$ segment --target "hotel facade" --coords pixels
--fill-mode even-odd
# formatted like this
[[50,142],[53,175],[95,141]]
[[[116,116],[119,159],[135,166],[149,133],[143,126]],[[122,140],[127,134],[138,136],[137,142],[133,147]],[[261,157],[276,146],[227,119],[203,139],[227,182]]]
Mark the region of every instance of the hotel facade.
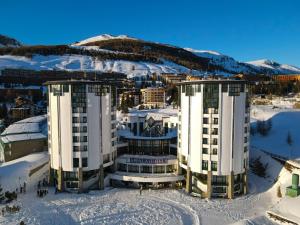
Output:
[[180,173],[186,174],[186,188],[187,192],[197,192],[206,197],[225,197],[232,198],[237,195],[247,193],[247,175],[249,156],[249,149],[250,111],[248,85],[245,81],[231,80],[200,80],[198,81],[183,82],[179,84],[180,106],[178,117],[178,154]]
[[48,134],[51,172],[59,191],[72,191],[81,192],[91,188],[98,188],[103,189],[104,185],[104,171],[113,165],[116,154],[116,148],[115,143],[116,139],[115,130],[115,100],[114,102],[112,87],[101,82],[87,81],[54,81],[45,83],[48,87]]

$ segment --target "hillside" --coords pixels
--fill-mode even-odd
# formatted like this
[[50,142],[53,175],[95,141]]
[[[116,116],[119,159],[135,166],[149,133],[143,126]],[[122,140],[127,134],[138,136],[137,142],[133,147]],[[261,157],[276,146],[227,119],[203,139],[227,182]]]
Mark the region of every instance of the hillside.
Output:
[[292,66],[281,64],[266,60],[262,61],[256,61],[245,63],[236,61],[234,58],[213,51],[197,50],[189,48],[182,48],[165,44],[151,42],[129,37],[125,35],[113,36],[108,34],[104,34],[86,39],[69,45],[56,45],[48,46],[44,45],[30,46],[23,46],[18,42],[14,45],[10,44],[6,41],[2,41],[2,48],[0,48],[0,69],[7,68],[17,68],[39,70],[65,70],[74,71],[79,70],[111,72],[118,72],[125,73],[130,77],[137,77],[155,73],[159,74],[164,73],[190,73],[196,75],[212,73],[213,74],[228,75],[240,73],[251,74],[291,74],[300,73],[300,69]]
[[22,44],[20,42],[13,38],[3,35],[0,34],[0,47],[20,47]]

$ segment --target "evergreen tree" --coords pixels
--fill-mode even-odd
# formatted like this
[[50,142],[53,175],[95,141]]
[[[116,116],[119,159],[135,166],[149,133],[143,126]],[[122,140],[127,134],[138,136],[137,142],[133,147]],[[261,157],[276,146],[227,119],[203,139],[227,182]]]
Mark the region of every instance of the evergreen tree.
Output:
[[2,193],[3,190],[1,186],[1,183],[0,185],[0,203],[2,203],[4,201],[5,197],[3,191]]

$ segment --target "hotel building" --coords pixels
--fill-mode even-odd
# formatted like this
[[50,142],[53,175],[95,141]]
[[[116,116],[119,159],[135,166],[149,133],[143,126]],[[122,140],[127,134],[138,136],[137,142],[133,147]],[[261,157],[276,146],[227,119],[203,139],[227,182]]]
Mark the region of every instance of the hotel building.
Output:
[[249,155],[248,148],[249,148],[250,110],[248,90],[248,85],[246,81],[230,80],[200,80],[196,81],[183,82],[178,85],[179,89],[179,104],[180,106],[178,118],[178,156],[181,173],[186,175],[186,188],[187,192],[197,192],[206,197],[225,197],[232,198],[237,195],[242,194],[247,192],[247,175]]
[[116,101],[112,87],[102,82],[72,80],[70,81],[55,81],[47,82],[48,90],[48,134],[51,171],[57,186],[60,191],[72,191],[81,192],[91,188],[98,188],[102,189],[104,186],[104,172],[112,166],[116,157],[115,112],[115,105]]

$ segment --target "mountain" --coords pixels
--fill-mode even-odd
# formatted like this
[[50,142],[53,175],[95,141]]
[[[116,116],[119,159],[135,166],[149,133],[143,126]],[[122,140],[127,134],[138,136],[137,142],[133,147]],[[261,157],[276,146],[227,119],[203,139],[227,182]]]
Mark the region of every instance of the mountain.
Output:
[[[0,50],[0,69],[7,68],[18,68],[38,70],[67,70],[71,71],[78,70],[113,72],[127,73],[128,77],[138,77],[148,75],[154,73],[158,74],[165,73],[188,73],[196,75],[211,74],[229,75],[238,73],[253,74],[291,74],[300,73],[300,69],[296,67],[277,63],[267,60],[262,60],[250,62],[240,62],[229,56],[214,51],[196,50],[189,48],[182,48],[166,44],[147,41],[130,37],[123,35],[116,36],[104,34],[67,45],[49,45],[23,46],[17,41],[13,39],[15,44],[5,41],[0,42],[3,46]],[[12,48],[14,46],[19,48]]]
[[20,42],[13,38],[3,35],[0,34],[0,47],[20,47],[22,44]]
[[259,60],[247,62],[247,64],[251,65],[257,68],[261,71],[266,71],[263,73],[270,74],[296,74],[296,73],[300,74],[300,68],[293,66],[290,65],[277,63],[277,62],[266,59],[261,59],[263,60]]
[[210,63],[212,64],[221,66],[227,70],[236,73],[262,74],[300,74],[300,68],[290,65],[277,63],[277,62],[265,59],[261,60],[246,62],[240,62],[229,56],[221,54],[221,53],[213,51],[200,50],[196,50],[189,48],[184,48],[189,51],[190,51],[199,56],[210,59]]

